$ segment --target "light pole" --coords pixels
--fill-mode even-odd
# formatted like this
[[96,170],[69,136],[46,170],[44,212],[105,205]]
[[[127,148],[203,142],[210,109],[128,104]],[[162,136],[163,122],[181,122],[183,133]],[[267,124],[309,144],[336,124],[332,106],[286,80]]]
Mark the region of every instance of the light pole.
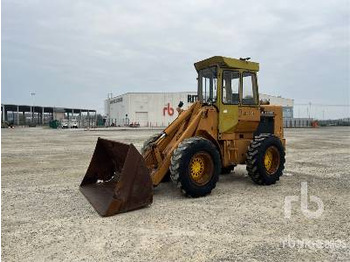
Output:
[[32,108],[31,112],[32,118],[32,125],[34,122],[34,101],[36,93],[35,92],[31,92],[30,94],[32,99]]
[[323,110],[323,120],[325,120],[325,110]]
[[309,102],[309,120],[311,117],[311,102]]

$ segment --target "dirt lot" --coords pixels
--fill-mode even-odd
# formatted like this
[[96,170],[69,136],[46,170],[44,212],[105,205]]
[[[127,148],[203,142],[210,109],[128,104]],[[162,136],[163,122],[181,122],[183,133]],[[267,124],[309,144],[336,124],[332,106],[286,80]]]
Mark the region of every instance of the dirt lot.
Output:
[[[350,128],[332,128],[313,129],[286,129],[287,159],[285,174],[276,185],[266,187],[254,185],[247,176],[244,165],[229,175],[222,176],[216,188],[210,196],[197,199],[185,198],[171,183],[164,183],[155,189],[153,205],[147,208],[107,218],[101,218],[93,209],[79,191],[78,187],[89,163],[98,136],[134,144],[138,148],[156,130],[110,131],[55,130],[37,128],[15,129],[2,129],[2,175],[2,260],[7,261],[200,261],[319,261],[350,260],[350,193]],[[318,218],[310,219],[302,213],[299,202],[292,203],[292,214],[290,218],[285,218],[284,205],[286,196],[300,196],[302,182],[308,182],[308,195],[318,196],[324,206],[324,211]],[[309,201],[309,209],[315,211],[318,205]]]

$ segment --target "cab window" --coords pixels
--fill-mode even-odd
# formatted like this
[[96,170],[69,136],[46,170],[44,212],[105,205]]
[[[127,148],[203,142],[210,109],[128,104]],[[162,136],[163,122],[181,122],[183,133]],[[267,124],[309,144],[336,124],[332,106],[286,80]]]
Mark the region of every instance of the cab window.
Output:
[[209,68],[203,69],[199,71],[198,84],[198,92],[200,101],[206,103],[212,103],[216,102],[217,98],[217,68],[215,67],[211,67]]
[[257,103],[257,94],[255,94],[256,86],[256,76],[254,73],[248,72],[243,72],[242,78],[243,84],[242,103],[244,105],[256,105]]
[[222,94],[222,102],[225,104],[239,104],[239,91],[240,75],[238,71],[224,71],[223,73]]

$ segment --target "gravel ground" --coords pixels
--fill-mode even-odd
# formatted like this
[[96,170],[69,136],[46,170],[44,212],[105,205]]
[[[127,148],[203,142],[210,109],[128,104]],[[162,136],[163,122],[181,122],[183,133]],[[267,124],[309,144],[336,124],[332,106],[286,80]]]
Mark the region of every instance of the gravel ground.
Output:
[[[287,140],[287,161],[284,175],[276,185],[266,187],[254,185],[247,176],[244,166],[239,166],[233,173],[221,177],[216,189],[207,197],[197,199],[185,198],[171,183],[163,183],[154,190],[154,202],[150,207],[102,219],[90,205],[78,189],[89,163],[98,136],[133,144],[139,149],[144,141],[157,130],[111,131],[55,130],[36,128],[3,129],[1,145],[2,211],[2,261],[193,261],[350,261],[350,207],[349,203],[350,175],[350,128],[333,127],[314,129],[287,129],[285,133]],[[324,205],[324,211],[319,218],[311,219],[302,214],[299,202],[293,202],[291,219],[285,218],[284,205],[286,196],[300,196],[302,182],[308,182],[308,194],[319,197]],[[315,211],[318,205],[309,201],[309,209]]]

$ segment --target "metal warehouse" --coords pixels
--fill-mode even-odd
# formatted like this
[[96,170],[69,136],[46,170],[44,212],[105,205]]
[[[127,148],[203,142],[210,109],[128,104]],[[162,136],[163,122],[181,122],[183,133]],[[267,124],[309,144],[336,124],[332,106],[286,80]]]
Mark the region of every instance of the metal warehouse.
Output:
[[[106,125],[113,126],[123,126],[133,124],[138,124],[141,126],[155,127],[159,126],[163,127],[169,125],[178,116],[176,109],[181,100],[184,104],[183,108],[185,109],[197,100],[197,92],[190,91],[188,92],[139,92],[127,93],[114,97],[110,97],[105,100],[105,114],[107,118]],[[293,118],[293,100],[264,94],[259,94],[260,98],[270,100],[271,104],[274,104],[283,106],[283,113],[285,119]]]

